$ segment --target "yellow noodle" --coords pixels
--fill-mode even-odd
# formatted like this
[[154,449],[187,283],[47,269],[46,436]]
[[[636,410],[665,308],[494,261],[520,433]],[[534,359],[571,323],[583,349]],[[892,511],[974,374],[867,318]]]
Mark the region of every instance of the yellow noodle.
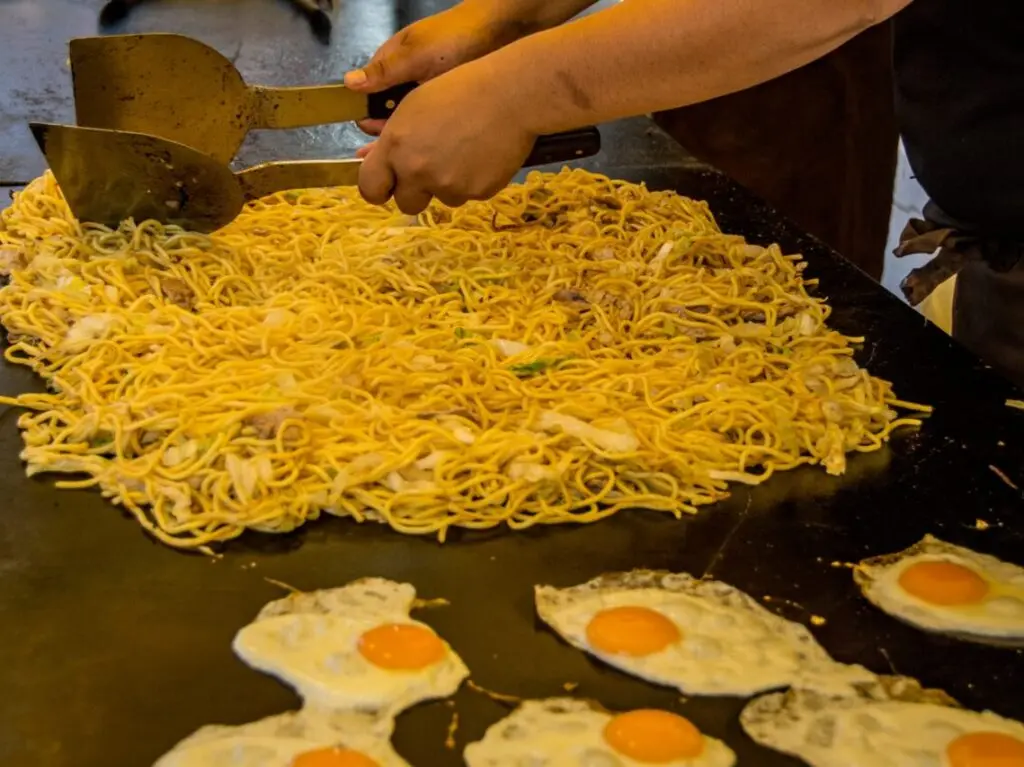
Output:
[[626,507],[654,508],[678,515],[725,497],[728,482],[759,484],[777,471],[814,463],[841,474],[847,452],[878,450],[894,428],[918,424],[895,411],[928,409],[895,399],[890,386],[857,367],[851,356],[856,341],[826,327],[829,307],[806,292],[801,259],[720,233],[705,203],[576,170],[532,175],[489,201],[451,210],[436,204],[417,219],[364,204],[352,188],[282,194],[252,203],[232,225],[209,237],[148,221],[111,230],[74,221],[49,174],[33,182],[0,217],[0,269],[11,277],[0,293],[0,319],[11,336],[6,359],[30,367],[47,380],[51,391],[0,400],[29,410],[20,417],[28,471],[86,474],[59,487],[98,487],[104,496],[128,509],[148,531],[170,545],[195,549],[248,530],[289,531],[323,512],[385,522],[403,533],[444,535],[451,526],[473,528],[595,521]]

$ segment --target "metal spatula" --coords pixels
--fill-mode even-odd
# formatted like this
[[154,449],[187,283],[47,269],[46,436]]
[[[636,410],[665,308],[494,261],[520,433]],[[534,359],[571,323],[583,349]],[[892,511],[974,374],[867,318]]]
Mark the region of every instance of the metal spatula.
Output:
[[386,119],[415,84],[404,84],[377,94],[368,95],[354,92],[339,84],[296,87],[248,86],[231,61],[209,46],[185,36],[161,33],[72,39],[70,43],[70,60],[78,125],[143,133],[186,144],[226,164],[233,158],[249,130],[257,128],[283,129],[371,118]]
[[[151,219],[199,232],[212,232],[228,224],[238,215],[246,201],[284,190],[351,185],[356,183],[361,160],[298,161],[266,163],[235,174],[225,163],[181,143],[138,133],[61,125],[33,123],[30,127],[74,215],[81,220],[114,227],[130,217],[138,222]],[[560,162],[594,154],[600,149],[600,135],[594,127],[582,130],[540,137],[523,166]]]

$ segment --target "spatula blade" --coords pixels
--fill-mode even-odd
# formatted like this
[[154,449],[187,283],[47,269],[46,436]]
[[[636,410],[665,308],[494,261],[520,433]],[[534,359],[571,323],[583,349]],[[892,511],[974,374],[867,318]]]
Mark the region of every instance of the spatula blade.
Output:
[[201,148],[203,152],[225,162],[231,159],[244,139],[252,120],[251,96],[243,79],[230,61],[214,49],[200,42],[181,35],[160,33],[71,39],[69,46],[77,124],[81,126],[136,132],[160,137]]
[[74,86],[77,123],[82,126],[129,131],[167,138],[193,147],[223,162],[230,162],[251,128],[284,129],[370,118],[386,119],[416,84],[406,83],[369,95],[347,89],[341,83],[286,87],[248,86],[231,61],[212,48],[196,40],[176,34],[159,33],[73,39],[70,44],[70,62]]
[[184,145],[143,134],[53,124],[31,123],[30,128],[52,171],[72,212],[79,220],[113,227],[130,218],[140,223],[149,219],[199,232],[211,232],[231,222],[243,206],[243,193],[230,168]]

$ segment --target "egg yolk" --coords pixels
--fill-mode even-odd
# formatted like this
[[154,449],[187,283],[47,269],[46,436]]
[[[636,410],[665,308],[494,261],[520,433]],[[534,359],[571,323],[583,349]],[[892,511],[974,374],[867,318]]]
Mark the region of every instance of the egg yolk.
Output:
[[426,627],[410,624],[385,624],[367,631],[360,637],[358,648],[363,657],[374,665],[385,669],[410,671],[423,669],[441,661],[446,656],[446,646],[440,638]]
[[908,593],[926,602],[938,605],[963,605],[981,602],[988,595],[989,587],[987,583],[979,574],[967,567],[949,561],[922,561],[908,567],[899,575],[899,585]]
[[638,657],[653,654],[682,639],[679,627],[663,614],[645,607],[626,606],[602,610],[596,613],[587,626],[586,633],[589,644],[595,648],[612,654]]
[[947,746],[947,751],[950,767],[1024,767],[1024,741],[1006,734],[991,732],[977,732],[960,736]]
[[377,762],[361,752],[342,748],[325,748],[303,753],[296,756],[292,762],[290,767],[378,767]]
[[656,710],[636,710],[615,716],[605,727],[603,733],[604,739],[613,750],[622,755],[640,762],[655,764],[699,756],[704,750],[703,734],[688,720],[671,712]]

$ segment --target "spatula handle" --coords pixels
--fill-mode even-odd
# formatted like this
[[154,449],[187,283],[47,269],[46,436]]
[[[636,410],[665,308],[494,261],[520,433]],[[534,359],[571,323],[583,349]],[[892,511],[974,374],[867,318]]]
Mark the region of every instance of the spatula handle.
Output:
[[367,109],[368,117],[372,119],[388,119],[403,99],[417,87],[418,83],[411,82],[398,85],[367,96]]
[[356,185],[362,160],[352,158],[338,160],[287,161],[270,162],[251,167],[236,174],[246,199],[255,199],[286,190],[324,188]]
[[[601,148],[601,137],[597,128],[591,126],[586,128],[540,136],[522,167],[528,167],[572,161],[597,154]],[[405,83],[368,96],[368,116],[374,119],[388,119],[403,99],[417,87],[418,83]]]
[[[358,174],[362,161],[357,159],[338,160],[286,161],[267,163],[249,168],[236,175],[246,198],[252,199],[291,189],[314,188],[354,185],[358,183]],[[538,139],[533,150],[524,163],[524,167],[569,161],[592,155],[598,152],[601,144],[597,128],[590,127],[578,130],[543,136]]]
[[597,128],[593,126],[575,130],[540,136],[535,143],[534,147],[522,166],[527,167],[572,161],[597,154],[601,148],[601,137]]
[[351,121],[369,118],[386,119],[392,114],[404,97],[416,87],[416,83],[405,83],[375,94],[366,94],[348,89],[342,84],[282,87],[250,86],[250,101],[251,116],[249,128],[285,129]]
[[[601,137],[597,128],[592,126],[539,137],[522,167],[529,167],[571,161],[595,155],[601,150]],[[388,119],[403,99],[417,87],[418,83],[405,83],[368,96],[368,116],[374,119]]]

